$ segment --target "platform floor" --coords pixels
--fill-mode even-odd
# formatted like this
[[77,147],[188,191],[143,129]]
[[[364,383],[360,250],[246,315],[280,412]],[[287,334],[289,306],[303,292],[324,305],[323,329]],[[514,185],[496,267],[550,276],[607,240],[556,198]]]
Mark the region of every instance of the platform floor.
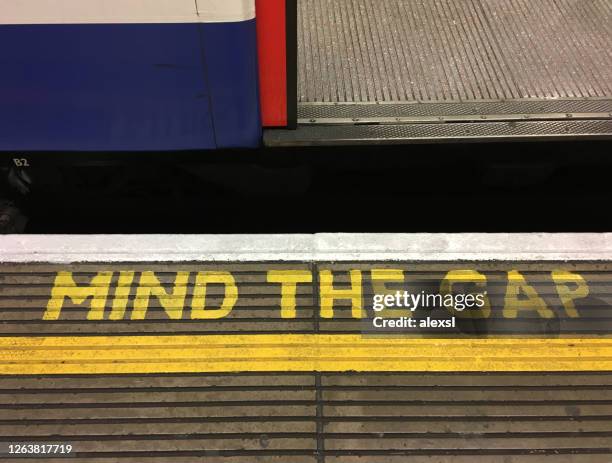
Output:
[[4,461],[136,462],[285,463],[426,463],[545,462],[599,463],[610,462],[612,431],[612,373],[516,374],[310,374],[280,373],[276,374],[169,375],[26,377],[0,376],[0,398],[3,410],[0,419],[0,448],[8,442],[69,443],[75,448],[71,458],[45,459],[8,458]]
[[331,102],[447,102],[496,100],[599,98],[612,97],[612,0],[433,0],[299,0],[299,103]]
[[[362,235],[324,234],[320,235],[86,235],[11,235],[0,237],[0,460],[5,461],[164,463],[481,463],[496,462],[609,463],[612,455],[612,344],[610,314],[612,299],[612,234],[544,235]],[[368,336],[365,320],[354,313],[353,300],[368,308],[373,294],[401,290],[439,292],[450,270],[479,272],[474,283],[485,283],[491,309],[484,332],[481,324],[461,323],[461,332]],[[69,458],[7,458],[9,443],[70,444],[75,451]],[[515,315],[503,313],[518,288],[521,296],[543,301]],[[280,275],[302,282],[286,292],[277,281]],[[439,306],[420,316],[449,317]],[[235,294],[230,313],[217,313]],[[333,291],[332,314],[322,312]],[[223,279],[203,281],[204,276]]]

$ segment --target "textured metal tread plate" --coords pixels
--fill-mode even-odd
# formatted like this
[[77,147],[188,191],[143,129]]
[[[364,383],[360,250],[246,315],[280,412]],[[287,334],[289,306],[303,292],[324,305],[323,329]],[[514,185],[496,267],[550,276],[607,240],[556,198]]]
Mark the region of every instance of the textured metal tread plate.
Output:
[[362,125],[300,125],[297,130],[267,130],[264,134],[264,143],[270,147],[297,146],[319,146],[342,145],[424,143],[445,142],[467,142],[488,141],[535,140],[590,139],[612,139],[612,120],[574,120],[567,121],[486,122],[474,123],[433,123]]
[[403,103],[303,103],[298,106],[298,116],[300,124],[317,123],[351,123],[367,121],[380,122],[386,121],[395,122],[403,122],[437,120],[449,121],[467,119],[475,120],[488,119],[516,120],[531,119],[565,119],[580,118],[585,119],[612,118],[612,99],[575,99],[573,100],[522,100],[500,101],[480,101],[456,103],[425,103],[421,102]]
[[550,99],[612,97],[612,1],[606,0],[428,0],[298,0],[299,102],[455,102],[483,100]]
[[[199,461],[231,463],[270,462],[327,463],[380,462],[419,461],[424,462],[487,461],[505,457],[514,462],[546,461],[604,463],[612,456],[612,373],[517,374],[297,374],[279,373],[272,375],[242,374],[201,375],[63,376],[0,376],[0,447],[10,442],[69,443],[75,448],[71,458],[44,461],[104,462]],[[6,458],[7,462],[35,461],[40,459]],[[531,397],[529,403],[515,404],[520,397]],[[418,400],[423,394],[433,397],[427,401]]]

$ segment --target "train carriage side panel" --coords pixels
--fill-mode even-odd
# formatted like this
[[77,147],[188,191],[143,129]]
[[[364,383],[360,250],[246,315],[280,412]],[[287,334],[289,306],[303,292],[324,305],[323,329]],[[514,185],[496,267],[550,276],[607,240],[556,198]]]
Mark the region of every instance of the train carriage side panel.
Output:
[[256,147],[261,143],[262,129],[258,80],[257,39],[255,19],[229,23],[208,23],[202,25],[202,36],[212,113],[215,129],[216,143],[219,148]]
[[0,0],[0,151],[130,151],[208,149],[230,146],[257,146],[260,141],[256,51],[252,51],[255,31],[253,0],[199,0],[201,7],[192,0],[40,0],[33,2],[18,0]]

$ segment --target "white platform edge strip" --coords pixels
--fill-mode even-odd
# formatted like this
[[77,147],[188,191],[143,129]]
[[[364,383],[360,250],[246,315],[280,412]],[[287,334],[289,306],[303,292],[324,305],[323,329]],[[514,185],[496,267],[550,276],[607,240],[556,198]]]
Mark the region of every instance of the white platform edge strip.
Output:
[[10,235],[0,236],[0,263],[44,262],[49,263],[104,262],[185,262],[336,261],[430,261],[434,262],[455,261],[612,261],[612,234],[319,234],[315,235]]
[[66,24],[106,24],[193,23],[239,22],[255,19],[255,0],[0,0],[0,25]]

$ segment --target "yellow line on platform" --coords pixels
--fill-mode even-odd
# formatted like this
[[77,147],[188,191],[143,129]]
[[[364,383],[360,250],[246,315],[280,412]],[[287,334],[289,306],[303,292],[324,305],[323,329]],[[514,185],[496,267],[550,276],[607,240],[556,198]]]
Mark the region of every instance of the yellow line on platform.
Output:
[[256,335],[141,336],[33,337],[0,337],[0,374],[8,375],[25,374],[100,374],[214,372],[269,372],[276,371],[299,372],[322,371],[332,372],[355,371],[367,372],[392,371],[612,371],[612,339],[433,339],[371,338],[358,335],[286,334]]

